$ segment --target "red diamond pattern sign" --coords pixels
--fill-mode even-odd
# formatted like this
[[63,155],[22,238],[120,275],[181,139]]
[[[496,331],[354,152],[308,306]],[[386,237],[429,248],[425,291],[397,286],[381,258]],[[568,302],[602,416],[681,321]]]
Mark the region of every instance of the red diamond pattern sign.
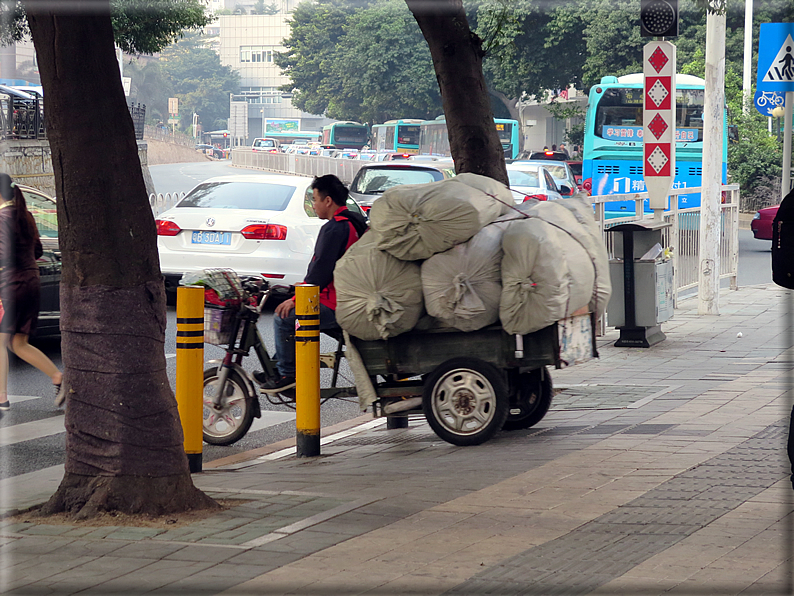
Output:
[[661,73],[662,69],[668,64],[669,60],[667,54],[663,51],[661,47],[657,47],[651,56],[649,60],[650,65],[655,69],[657,73]]
[[665,209],[674,178],[675,166],[675,91],[676,49],[674,45],[665,41],[655,41],[647,44],[644,49],[644,72],[643,129],[644,159],[643,172],[644,178],[649,197],[649,204],[652,209]]
[[658,141],[664,133],[669,127],[664,118],[663,118],[658,112],[648,126],[648,128]]

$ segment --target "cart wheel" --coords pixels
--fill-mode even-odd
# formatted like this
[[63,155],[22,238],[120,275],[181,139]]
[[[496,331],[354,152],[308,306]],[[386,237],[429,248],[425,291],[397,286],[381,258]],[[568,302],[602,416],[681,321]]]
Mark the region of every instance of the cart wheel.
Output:
[[502,375],[494,366],[479,359],[462,357],[452,359],[442,364],[425,378],[423,393],[423,409],[428,423],[438,436],[449,443],[460,446],[478,445],[490,439],[503,425],[508,414],[509,402],[507,387]]
[[503,428],[507,430],[517,430],[529,428],[538,423],[545,415],[551,406],[553,394],[551,377],[546,369],[542,368],[520,375],[518,381],[518,398],[517,403],[511,404],[509,414]]
[[219,411],[212,406],[212,398],[217,390],[218,378],[218,367],[211,367],[204,371],[203,420],[203,438],[205,442],[215,445],[229,445],[241,439],[248,431],[253,421],[254,415],[254,408],[248,399],[258,399],[258,396],[249,396],[247,385],[236,370],[231,370],[228,375],[223,403],[224,407]]

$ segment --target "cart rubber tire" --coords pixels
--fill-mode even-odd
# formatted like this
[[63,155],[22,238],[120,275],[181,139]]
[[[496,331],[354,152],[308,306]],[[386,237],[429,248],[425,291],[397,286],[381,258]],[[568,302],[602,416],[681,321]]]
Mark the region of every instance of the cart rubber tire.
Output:
[[213,410],[206,402],[211,399],[214,387],[217,382],[218,367],[212,367],[204,370],[203,421],[203,439],[207,444],[228,446],[241,439],[249,430],[255,416],[255,409],[250,400],[259,398],[249,394],[248,385],[241,377],[239,372],[231,369],[227,378],[227,396],[237,395],[239,398],[232,407],[227,408],[225,412],[235,421],[234,426],[228,425],[228,432],[213,426],[218,423],[211,417]]
[[[496,367],[477,358],[459,357],[444,362],[425,378],[423,392],[423,410],[428,423],[438,436],[449,443],[459,446],[479,445],[490,439],[502,428],[509,411],[509,401],[507,385],[502,375]],[[480,417],[471,416],[479,411]]]
[[509,412],[508,417],[503,427],[504,430],[520,430],[529,428],[541,421],[551,406],[553,395],[553,389],[551,377],[545,368],[521,374],[519,378],[519,386],[517,390],[519,399],[517,404],[511,405],[511,409],[521,409],[520,413]]

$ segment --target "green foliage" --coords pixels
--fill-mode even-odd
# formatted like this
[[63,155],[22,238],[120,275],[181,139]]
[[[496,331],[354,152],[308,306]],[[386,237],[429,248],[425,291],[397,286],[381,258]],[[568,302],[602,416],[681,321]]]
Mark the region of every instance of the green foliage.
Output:
[[276,57],[276,62],[292,80],[281,89],[294,92],[292,103],[304,111],[344,120],[353,120],[373,123],[395,118],[431,118],[441,113],[441,103],[429,50],[413,17],[402,0],[379,0],[355,4],[333,0],[301,3],[293,14],[290,36],[283,42],[287,50]]
[[[111,0],[111,15],[116,42],[123,51],[130,54],[154,54],[180,37],[185,29],[202,27],[212,22],[212,17],[206,14],[202,0]],[[21,0],[4,0],[0,6],[0,45],[8,45],[29,37],[29,31],[23,6]]]
[[180,101],[180,112],[183,116],[181,126],[191,125],[191,118],[186,117],[194,112],[198,113],[200,122],[204,125],[205,130],[218,119],[226,119],[229,115],[229,94],[239,92],[239,74],[230,68],[221,64],[219,54],[204,45],[205,41],[198,33],[189,33],[181,40],[162,51],[160,57],[162,71],[174,94]]
[[278,8],[275,3],[270,3],[266,4],[264,0],[258,0],[254,5],[254,13],[260,15],[273,15],[278,13]]

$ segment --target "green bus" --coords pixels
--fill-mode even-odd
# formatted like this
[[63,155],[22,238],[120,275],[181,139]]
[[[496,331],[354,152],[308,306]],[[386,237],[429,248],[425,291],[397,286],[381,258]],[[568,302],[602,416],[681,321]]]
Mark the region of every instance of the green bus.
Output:
[[339,149],[353,149],[360,150],[369,142],[369,130],[367,125],[356,122],[348,121],[343,121],[330,124],[323,127],[322,138],[322,145]]

